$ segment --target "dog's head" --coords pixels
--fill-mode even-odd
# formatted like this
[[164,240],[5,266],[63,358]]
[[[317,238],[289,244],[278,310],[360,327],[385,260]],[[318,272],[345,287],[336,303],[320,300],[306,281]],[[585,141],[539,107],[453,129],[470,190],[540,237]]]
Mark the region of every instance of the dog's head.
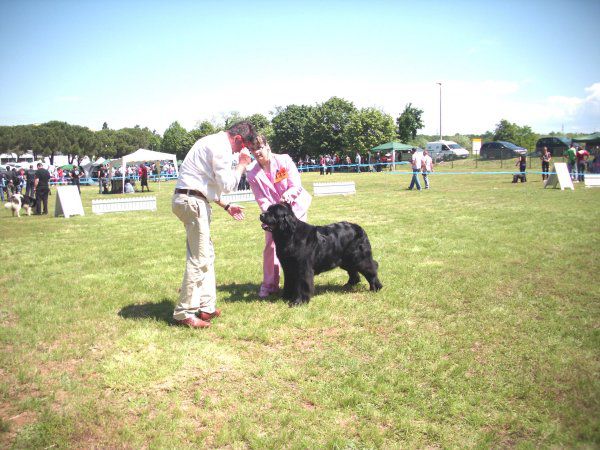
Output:
[[260,214],[260,220],[262,223],[261,227],[267,231],[274,232],[292,233],[296,230],[297,219],[294,214],[290,205],[286,203],[278,203],[270,206],[265,213]]

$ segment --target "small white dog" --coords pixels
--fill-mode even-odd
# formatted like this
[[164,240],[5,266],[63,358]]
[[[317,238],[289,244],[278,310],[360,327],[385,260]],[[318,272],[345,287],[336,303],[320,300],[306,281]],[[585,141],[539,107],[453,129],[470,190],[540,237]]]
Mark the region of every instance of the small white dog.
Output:
[[20,211],[21,207],[24,207],[26,214],[30,217],[32,210],[31,205],[22,203],[23,199],[23,194],[15,193],[10,197],[9,202],[5,203],[5,208],[10,209],[14,218],[15,215],[20,218]]

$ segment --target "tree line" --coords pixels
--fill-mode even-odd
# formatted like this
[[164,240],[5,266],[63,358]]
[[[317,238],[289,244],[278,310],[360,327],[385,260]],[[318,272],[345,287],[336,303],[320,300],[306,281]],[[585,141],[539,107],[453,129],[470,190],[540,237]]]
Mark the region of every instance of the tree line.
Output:
[[[338,97],[333,97],[323,103],[312,105],[291,105],[276,108],[271,119],[261,114],[242,116],[235,111],[225,115],[221,124],[203,120],[190,132],[175,121],[161,135],[145,126],[112,130],[105,121],[100,131],[93,131],[86,127],[53,120],[39,125],[0,126],[0,152],[13,152],[21,154],[31,149],[36,160],[48,156],[52,165],[54,155],[59,154],[67,155],[70,163],[79,161],[85,156],[95,159],[101,156],[105,158],[118,158],[142,148],[176,154],[178,159],[183,159],[195,141],[207,135],[226,129],[232,124],[240,120],[249,120],[259,132],[266,135],[275,153],[287,153],[295,159],[309,157],[315,158],[323,154],[353,155],[357,152],[363,154],[375,146],[394,140],[425,149],[426,142],[438,140],[439,136],[418,135],[418,131],[423,128],[422,115],[423,111],[409,103],[396,119],[377,108],[356,108],[352,102]],[[507,140],[532,151],[539,136],[528,126],[520,126],[502,118],[494,130],[481,134],[444,136],[468,149],[474,137],[482,138],[484,142],[492,140]]]

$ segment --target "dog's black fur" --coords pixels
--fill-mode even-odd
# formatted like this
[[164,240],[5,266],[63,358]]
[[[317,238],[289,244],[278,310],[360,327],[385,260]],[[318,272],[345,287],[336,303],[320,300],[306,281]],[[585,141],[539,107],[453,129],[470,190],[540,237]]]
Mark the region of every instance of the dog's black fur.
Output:
[[314,293],[314,275],[338,267],[347,271],[349,275],[347,286],[353,286],[360,282],[359,273],[363,275],[369,283],[371,291],[378,291],[383,287],[377,276],[378,263],[373,260],[371,247],[367,234],[359,225],[347,222],[339,222],[324,226],[315,226],[302,222],[296,218],[289,204],[273,204],[260,217],[264,229],[272,232],[276,248],[276,253],[284,273],[283,297],[293,306],[308,302]]

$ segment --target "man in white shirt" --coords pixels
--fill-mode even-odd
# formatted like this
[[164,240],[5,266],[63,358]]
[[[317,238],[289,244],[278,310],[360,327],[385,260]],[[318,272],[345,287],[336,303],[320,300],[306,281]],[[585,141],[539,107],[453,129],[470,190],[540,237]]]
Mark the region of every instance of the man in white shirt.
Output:
[[[233,125],[227,130],[200,139],[191,148],[181,166],[172,202],[172,210],[185,226],[187,239],[186,243],[187,249],[186,267],[181,287],[179,303],[175,308],[173,317],[178,323],[195,328],[206,328],[210,326],[210,319],[220,316],[220,310],[216,309],[216,288],[214,266],[214,252],[210,236],[211,202],[221,205],[236,221],[244,218],[243,207],[232,204],[225,204],[220,201],[221,195],[235,190],[246,167],[251,161],[248,149],[252,149],[256,140],[256,131],[250,122],[243,121]],[[239,153],[239,161],[235,169],[232,169],[233,153]]]
[[422,167],[422,174],[424,181],[425,185],[425,189],[429,189],[430,188],[428,176],[429,173],[433,172],[433,161],[430,155],[429,154],[428,150],[424,150],[423,154]]
[[422,164],[422,153],[417,151],[416,147],[411,150],[412,155],[411,159],[412,171],[413,173],[410,185],[409,184],[408,190],[412,190],[415,185],[418,191],[420,191],[421,187],[418,175],[421,170]]

